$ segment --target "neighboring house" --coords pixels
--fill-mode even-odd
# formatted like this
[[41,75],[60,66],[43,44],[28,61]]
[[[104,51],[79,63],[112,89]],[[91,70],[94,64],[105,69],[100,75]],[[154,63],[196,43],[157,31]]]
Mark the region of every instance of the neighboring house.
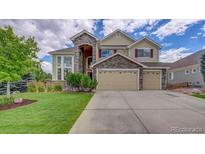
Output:
[[202,75],[200,71],[200,59],[202,54],[205,53],[205,49],[204,49],[188,56],[177,61],[173,63],[168,71],[168,83],[171,84],[175,84],[180,83],[187,82],[191,85],[196,86],[201,86],[205,84],[203,80]]
[[166,89],[167,83],[167,74],[168,64],[159,62],[159,58],[160,50],[161,46],[157,43],[146,37],[136,41],[127,34],[121,30],[117,30],[106,36],[102,40],[98,40],[94,35],[85,30],[84,30],[70,38],[75,46],[72,48],[63,49],[50,52],[52,56],[52,67],[53,73],[52,80],[64,80],[64,77],[67,72],[79,72],[88,74],[92,78],[97,79],[98,83],[97,89],[108,90],[155,90]]

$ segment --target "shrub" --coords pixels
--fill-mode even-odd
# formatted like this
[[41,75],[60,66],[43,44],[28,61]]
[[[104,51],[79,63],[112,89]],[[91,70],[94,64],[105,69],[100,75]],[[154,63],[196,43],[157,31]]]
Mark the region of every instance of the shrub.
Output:
[[37,90],[35,85],[29,84],[28,85],[28,92],[36,92]]
[[83,74],[81,78],[80,85],[82,88],[89,88],[90,82],[92,81],[88,75],[84,74]]
[[48,85],[47,88],[47,92],[52,92],[53,90],[53,86],[52,85]]
[[62,91],[62,86],[60,85],[55,85],[54,87],[54,91]]
[[38,92],[45,92],[45,87],[43,86],[38,86]]
[[7,104],[15,102],[14,101],[14,97],[12,96],[8,98],[9,97],[3,96],[5,97],[0,97],[0,104]]
[[66,77],[67,84],[73,88],[79,88],[80,86],[82,75],[81,73],[68,73]]
[[91,80],[90,85],[89,83],[89,88],[94,89],[97,87],[97,80]]

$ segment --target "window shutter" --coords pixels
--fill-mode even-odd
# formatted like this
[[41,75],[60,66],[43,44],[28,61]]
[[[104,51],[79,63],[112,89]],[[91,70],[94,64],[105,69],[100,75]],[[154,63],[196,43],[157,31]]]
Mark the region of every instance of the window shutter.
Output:
[[101,58],[101,48],[99,51],[99,58]]
[[153,49],[151,49],[150,52],[150,57],[153,58]]
[[138,55],[138,49],[135,49],[135,56],[137,59]]

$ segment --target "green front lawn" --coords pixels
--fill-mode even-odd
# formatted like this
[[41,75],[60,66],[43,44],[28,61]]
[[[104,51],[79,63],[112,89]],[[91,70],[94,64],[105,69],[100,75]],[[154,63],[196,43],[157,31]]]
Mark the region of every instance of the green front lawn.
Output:
[[61,134],[68,133],[72,126],[79,116],[93,95],[89,93],[74,93],[70,94],[66,93],[22,93],[24,94],[19,94],[14,97],[20,97],[29,99],[38,100],[38,101],[32,104],[23,106],[8,110],[0,111],[0,134],[22,134],[20,133],[27,134]]
[[193,94],[195,95],[191,95],[199,98],[205,99],[205,94]]

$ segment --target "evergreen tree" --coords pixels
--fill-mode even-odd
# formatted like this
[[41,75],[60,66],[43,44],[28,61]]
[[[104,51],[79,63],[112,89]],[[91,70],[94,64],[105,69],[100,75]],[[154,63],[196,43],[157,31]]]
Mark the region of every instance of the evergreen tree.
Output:
[[201,73],[203,77],[204,83],[205,81],[205,53],[203,53],[201,57]]

